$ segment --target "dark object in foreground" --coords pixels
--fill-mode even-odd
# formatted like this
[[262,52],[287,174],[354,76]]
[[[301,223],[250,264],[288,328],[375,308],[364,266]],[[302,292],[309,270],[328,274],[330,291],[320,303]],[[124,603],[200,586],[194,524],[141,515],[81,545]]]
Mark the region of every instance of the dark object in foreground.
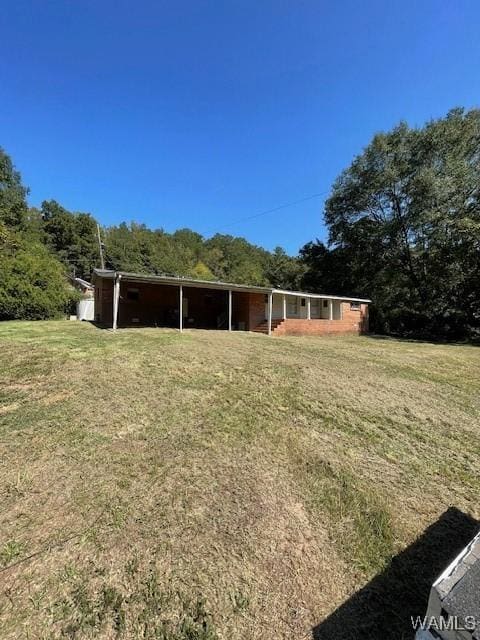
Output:
[[413,544],[393,558],[389,566],[349,599],[321,623],[312,630],[313,640],[385,640],[389,638],[396,640],[412,640],[415,633],[411,620],[425,616],[431,587],[437,578],[469,542],[478,531],[479,522],[455,508],[450,508],[419,537]]

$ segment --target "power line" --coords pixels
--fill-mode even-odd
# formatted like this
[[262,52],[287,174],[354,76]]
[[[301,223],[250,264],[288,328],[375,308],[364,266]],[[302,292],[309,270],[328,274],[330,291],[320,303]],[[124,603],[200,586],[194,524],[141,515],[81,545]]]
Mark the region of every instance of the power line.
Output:
[[[222,226],[222,229],[227,229],[232,226],[254,219],[258,218],[271,213],[300,204],[307,201],[327,195],[328,191],[324,191],[326,192],[313,194],[295,201],[283,204],[273,208],[266,210],[260,212],[252,215],[229,222],[226,226]],[[214,230],[213,226],[212,228],[206,231],[207,233]]]
[[[330,192],[328,190],[321,193],[312,194],[303,198],[268,209],[246,217],[229,222],[226,226],[222,226],[221,230],[225,230],[232,226],[270,214],[311,200],[325,196]],[[100,241],[100,236],[99,238],[100,258],[106,257],[108,262],[114,263],[106,250],[105,243]],[[213,232],[219,233],[220,230],[217,227],[213,227],[203,232],[203,234]],[[99,235],[98,224],[97,226],[97,231]]]

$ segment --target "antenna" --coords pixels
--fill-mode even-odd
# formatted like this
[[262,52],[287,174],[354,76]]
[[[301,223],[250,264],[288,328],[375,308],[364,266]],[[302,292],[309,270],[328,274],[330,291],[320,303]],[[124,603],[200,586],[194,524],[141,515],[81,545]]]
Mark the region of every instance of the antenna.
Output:
[[105,264],[103,252],[103,244],[101,240],[100,230],[100,226],[97,222],[97,233],[99,249],[101,267],[103,271],[105,268]]

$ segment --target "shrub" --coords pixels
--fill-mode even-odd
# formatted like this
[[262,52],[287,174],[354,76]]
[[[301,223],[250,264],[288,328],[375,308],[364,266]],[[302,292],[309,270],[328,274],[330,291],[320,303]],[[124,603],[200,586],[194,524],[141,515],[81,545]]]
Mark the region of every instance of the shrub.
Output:
[[77,298],[77,294],[68,286],[63,266],[48,250],[45,246],[38,242],[27,238],[19,233],[10,231],[3,226],[0,229],[0,320],[17,319],[45,319],[58,317],[65,313]]

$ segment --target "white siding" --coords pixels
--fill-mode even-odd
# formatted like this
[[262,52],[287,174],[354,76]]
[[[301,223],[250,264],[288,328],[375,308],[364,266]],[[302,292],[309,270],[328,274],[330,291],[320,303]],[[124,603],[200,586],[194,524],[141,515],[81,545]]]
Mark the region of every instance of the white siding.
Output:
[[87,298],[85,299],[81,299],[77,304],[77,316],[78,320],[92,321],[95,319],[94,308],[94,298]]

